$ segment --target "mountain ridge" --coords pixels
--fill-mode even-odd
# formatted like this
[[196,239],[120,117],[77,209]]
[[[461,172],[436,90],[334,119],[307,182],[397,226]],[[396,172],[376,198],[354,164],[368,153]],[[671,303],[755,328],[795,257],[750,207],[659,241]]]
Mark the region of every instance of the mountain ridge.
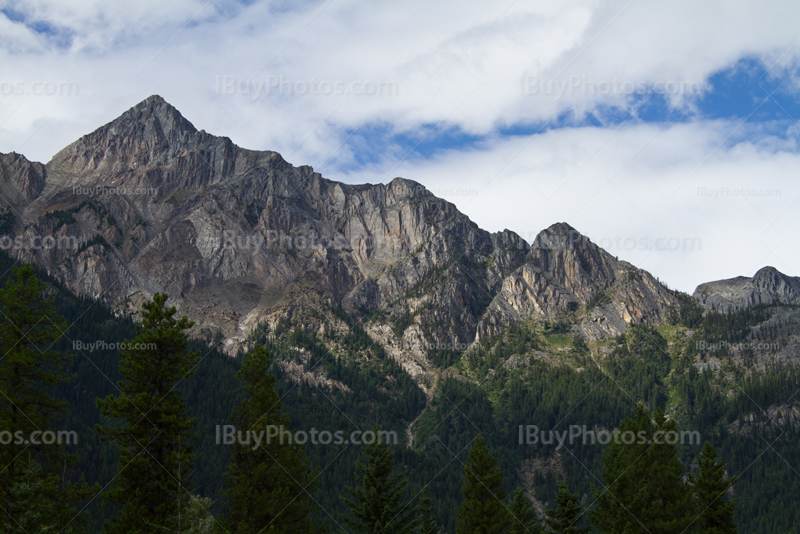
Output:
[[630,324],[663,322],[679,303],[677,296],[649,273],[609,254],[567,223],[556,223],[543,230],[531,244],[511,230],[491,233],[480,228],[451,203],[437,197],[419,183],[399,177],[386,184],[351,185],[328,180],[308,166],[294,167],[276,152],[248,150],[198,129],[162,98],[155,94],[58,152],[45,166],[18,156],[4,156],[1,190],[9,195],[15,216],[14,234],[19,237],[50,236],[73,244],[61,247],[21,247],[11,251],[16,258],[38,264],[76,293],[101,299],[121,312],[135,312],[154,292],[167,292],[181,311],[196,322],[193,335],[223,335],[228,352],[235,352],[258,326],[272,328],[286,317],[323,331],[335,322],[330,311],[338,307],[368,320],[365,330],[421,382],[436,375],[429,347],[447,345],[466,347],[497,335],[512,324],[531,322],[562,322],[586,341],[599,341],[624,333]]
[[740,276],[729,279],[707,282],[699,285],[692,294],[704,307],[724,312],[735,311],[754,306],[779,304],[790,305],[800,305],[800,277],[787,276],[771,266],[765,266],[757,271],[753,277]]

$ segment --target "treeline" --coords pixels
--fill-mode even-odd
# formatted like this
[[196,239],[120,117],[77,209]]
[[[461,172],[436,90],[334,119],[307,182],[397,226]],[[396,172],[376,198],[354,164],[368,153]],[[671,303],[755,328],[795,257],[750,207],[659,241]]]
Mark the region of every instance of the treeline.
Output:
[[[533,494],[552,511],[569,501],[560,489],[564,481],[582,510],[596,510],[594,487],[604,488],[606,461],[603,447],[578,445],[553,453],[554,447],[519,445],[518,424],[537,425],[543,430],[555,430],[589,421],[599,428],[612,429],[640,403],[651,415],[668,405],[683,428],[697,429],[715,446],[732,474],[738,474],[736,519],[741,533],[791,532],[799,522],[797,503],[800,487],[787,463],[795,465],[800,456],[792,445],[795,431],[760,414],[759,407],[781,402],[797,391],[798,376],[779,367],[740,381],[743,391],[729,399],[720,397],[718,377],[700,370],[678,354],[654,328],[638,327],[619,337],[603,369],[591,363],[582,371],[537,362],[515,372],[500,364],[510,356],[538,346],[544,341],[525,329],[511,329],[477,360],[482,385],[451,379],[438,383],[436,395],[414,428],[414,448],[405,447],[406,426],[425,408],[425,397],[404,371],[346,314],[337,312],[350,328],[346,338],[334,340],[343,350],[330,352],[333,340],[287,322],[257,341],[269,354],[268,374],[275,377],[272,386],[282,406],[274,421],[292,429],[333,428],[349,431],[379,427],[396,433],[400,441],[391,450],[393,474],[404,473],[407,481],[397,502],[405,509],[418,509],[411,517],[445,532],[456,532],[466,475],[476,434],[483,434],[502,474],[503,508],[529,517],[522,507]],[[18,477],[13,494],[23,502],[41,495],[32,505],[3,508],[28,513],[20,524],[43,528],[100,532],[102,523],[117,524],[132,490],[119,491],[120,500],[91,496],[110,481],[121,482],[119,458],[132,446],[112,437],[127,421],[133,430],[147,421],[132,423],[136,413],[103,412],[94,399],[123,398],[123,384],[135,369],[121,375],[123,352],[101,346],[70,359],[74,341],[131,341],[142,331],[128,318],[116,317],[101,304],[69,295],[48,279],[49,288],[27,293],[32,303],[23,310],[46,309],[32,298],[50,297],[48,316],[37,328],[49,325],[58,342],[36,342],[20,353],[42,362],[49,377],[33,388],[49,397],[54,404],[41,403],[50,429],[80,429],[80,447],[31,447],[20,457],[31,461],[14,471]],[[233,481],[229,473],[232,462],[250,460],[217,443],[216,430],[252,397],[241,371],[257,350],[231,358],[197,340],[184,339],[183,356],[201,351],[200,360],[178,381],[163,420],[179,420],[174,409],[183,403],[183,412],[193,423],[162,461],[171,476],[160,479],[160,486],[171,488],[172,520],[163,514],[164,528],[184,532],[192,525],[209,532],[229,519]],[[319,512],[307,515],[322,527],[347,527],[344,517],[356,517],[344,499],[354,498],[342,485],[358,488],[356,462],[371,466],[366,447],[307,447],[294,459],[312,471],[316,487],[305,486]],[[275,362],[302,360],[345,388],[296,381]],[[756,417],[745,436],[730,432],[727,427],[747,415]],[[525,471],[522,467],[533,461],[554,461],[557,455],[560,469]],[[692,465],[699,451],[680,447],[676,451],[683,465]],[[575,528],[598,527],[586,512]],[[586,347],[574,341],[574,357],[586,357]],[[54,526],[35,518],[60,513]],[[66,524],[68,515],[84,509],[75,521]],[[549,528],[541,515],[533,517],[545,531]],[[155,434],[143,430],[136,443]],[[9,415],[0,430],[12,429]],[[113,432],[94,432],[97,423]],[[37,277],[26,276],[25,287]],[[179,498],[176,479],[184,490]],[[687,485],[683,493],[697,493]]]
[[[190,321],[166,305],[168,296],[159,293],[143,304],[142,321],[132,341],[119,350],[117,391],[95,402],[103,418],[95,428],[102,441],[113,443],[117,462],[113,478],[105,488],[67,481],[65,471],[71,460],[52,443],[5,443],[5,434],[30,436],[51,426],[57,413],[67,407],[48,393],[47,388],[66,381],[65,365],[71,357],[40,348],[52,345],[68,327],[30,266],[17,269],[0,294],[4,358],[0,367],[0,388],[5,396],[0,406],[3,476],[1,500],[4,532],[80,532],[87,527],[79,507],[97,497],[113,510],[102,526],[106,533],[192,532],[199,533],[315,532],[326,510],[315,498],[320,480],[308,460],[304,444],[278,433],[292,425],[279,396],[268,350],[259,344],[243,356],[238,374],[244,394],[230,412],[231,431],[223,430],[223,443],[231,448],[224,470],[220,512],[215,509],[213,499],[199,495],[190,475],[198,460],[196,423],[178,386],[195,373],[203,354],[188,350]],[[480,532],[498,534],[524,532],[584,533],[593,525],[598,532],[636,531],[717,534],[735,532],[732,503],[725,494],[737,480],[724,478],[724,466],[709,443],[697,459],[698,469],[686,478],[675,445],[658,438],[678,428],[658,410],[652,418],[640,404],[634,416],[620,424],[621,441],[615,439],[603,453],[602,484],[592,488],[596,503],[587,513],[578,496],[560,482],[555,503],[540,519],[520,486],[509,499],[503,484],[503,473],[480,436],[475,440],[463,469],[461,498],[455,513],[455,532],[461,534]],[[364,459],[346,479],[355,481],[338,495],[347,510],[331,520],[356,532],[434,533],[441,531],[426,482],[419,496],[408,497],[408,471],[395,469],[395,451],[381,436],[388,435],[376,426],[364,450]],[[311,358],[326,358],[315,337],[294,330],[287,340],[308,350]]]

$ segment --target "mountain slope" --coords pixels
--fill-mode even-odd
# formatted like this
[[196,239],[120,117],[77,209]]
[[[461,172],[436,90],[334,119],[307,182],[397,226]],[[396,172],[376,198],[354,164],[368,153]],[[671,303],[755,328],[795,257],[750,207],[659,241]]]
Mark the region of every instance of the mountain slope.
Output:
[[734,311],[760,305],[771,305],[775,304],[794,305],[800,305],[800,277],[793,277],[785,275],[773,267],[768,267],[761,268],[752,278],[740,276],[735,278],[704,283],[698,286],[693,295],[705,308],[723,311]]
[[[371,316],[367,331],[413,374],[430,375],[429,346],[447,344],[464,347],[517,321],[568,319],[577,323],[574,332],[591,341],[623,333],[629,324],[662,320],[676,299],[649,274],[611,256],[563,222],[544,230],[532,247],[511,230],[492,234],[479,228],[452,205],[415,182],[397,177],[388,184],[349,185],[328,180],[308,167],[293,167],[275,152],[243,150],[228,139],[199,131],[158,95],[150,97],[112,121],[61,150],[45,167],[14,156],[2,177],[16,216],[15,233],[29,243],[12,251],[16,257],[40,265],[76,293],[100,299],[121,310],[136,311],[142,301],[158,291],[168,292],[183,313],[196,321],[195,335],[224,334],[229,352],[235,350],[256,327],[309,309],[330,310],[342,306],[350,315]],[[52,247],[34,246],[35,236],[51,236]]]
[[[600,430],[614,428],[640,404],[663,408],[675,421],[714,443],[730,472],[742,474],[736,490],[740,533],[789,532],[796,519],[798,479],[790,466],[797,463],[797,363],[800,359],[800,316],[796,280],[767,267],[752,277],[702,284],[693,298],[667,289],[648,273],[615,258],[566,223],[553,224],[529,244],[512,231],[488,233],[416,182],[398,178],[387,184],[348,185],[327,180],[308,167],[293,167],[274,152],[245,151],[226,139],[197,130],[160,97],[150,97],[115,120],[63,149],[45,166],[16,154],[0,155],[0,192],[12,207],[0,214],[0,234],[21,239],[7,252],[40,266],[74,293],[91,297],[63,307],[74,326],[59,348],[76,353],[77,381],[60,392],[71,403],[83,434],[91,435],[98,418],[94,401],[114,391],[116,351],[89,353],[76,349],[73,340],[114,342],[129,337],[134,324],[93,303],[95,297],[121,310],[133,311],[156,291],[167,291],[182,313],[197,321],[194,335],[226,341],[229,354],[258,341],[270,348],[282,401],[296,429],[354,430],[379,424],[405,438],[397,448],[399,466],[410,473],[411,494],[431,483],[440,521],[452,531],[463,478],[462,460],[476,434],[482,433],[507,476],[507,490],[520,483],[540,509],[552,501],[558,480],[566,479],[574,490],[588,497],[600,474],[603,448],[578,441],[569,451],[541,442],[533,447],[519,441],[520,425],[565,432],[572,425]],[[197,412],[204,456],[196,474],[198,486],[210,497],[219,490],[226,452],[214,444],[214,426],[224,422],[241,389],[233,374],[238,360],[217,354],[201,340],[192,342],[207,355],[197,375],[181,386]],[[318,496],[333,519],[341,508],[339,492],[354,471],[361,451],[321,447],[306,449],[323,482]],[[114,463],[99,445],[81,448],[81,469],[105,485],[113,476]],[[687,468],[700,444],[680,446]]]

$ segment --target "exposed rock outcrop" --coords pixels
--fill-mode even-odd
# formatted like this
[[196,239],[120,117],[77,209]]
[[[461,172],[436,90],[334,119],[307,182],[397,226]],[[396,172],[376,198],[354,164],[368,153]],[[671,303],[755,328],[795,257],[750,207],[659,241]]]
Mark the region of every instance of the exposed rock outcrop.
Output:
[[645,321],[657,322],[663,320],[670,307],[676,305],[675,297],[648,273],[616,259],[566,223],[558,223],[539,233],[524,264],[503,280],[501,290],[480,323],[478,333],[482,336],[491,336],[512,322],[533,318],[548,319],[567,317],[578,319],[574,331],[589,340],[602,339],[625,332],[629,324]]
[[[623,333],[630,323],[661,320],[676,299],[648,273],[616,259],[563,222],[544,230],[532,245],[513,232],[486,233],[449,203],[415,182],[398,177],[387,184],[349,185],[328,180],[308,166],[294,167],[275,152],[244,150],[225,138],[199,131],[162,98],[153,95],[111,122],[62,149],[45,167],[14,154],[4,155],[0,188],[15,204],[25,220],[15,230],[32,244],[11,250],[16,257],[39,264],[74,291],[135,312],[155,292],[168,292],[181,312],[196,321],[196,334],[222,331],[231,351],[261,321],[274,321],[275,314],[301,307],[331,310],[340,305],[351,314],[374,318],[367,331],[421,383],[435,378],[425,343],[464,347],[517,321],[571,319],[576,333],[592,341]],[[40,236],[51,236],[56,246],[33,246]]]
[[800,277],[793,277],[785,275],[773,267],[768,266],[759,270],[752,278],[740,276],[735,278],[704,283],[697,287],[693,295],[705,308],[726,312],[738,310],[749,307],[760,305],[782,304],[787,305],[800,305]]
[[46,165],[28,160],[23,156],[13,152],[8,154],[0,155],[0,192],[5,200],[13,206],[29,202],[38,198],[44,187],[47,176]]

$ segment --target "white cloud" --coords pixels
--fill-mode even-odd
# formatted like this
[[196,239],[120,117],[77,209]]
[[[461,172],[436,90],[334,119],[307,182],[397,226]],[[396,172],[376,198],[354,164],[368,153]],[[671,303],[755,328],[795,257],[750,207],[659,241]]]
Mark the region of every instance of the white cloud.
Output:
[[77,2],[70,0],[11,0],[2,7],[22,21],[17,26],[44,28],[43,32],[50,37],[51,43],[72,52],[81,51],[100,52],[128,40],[135,42],[135,36],[149,36],[158,29],[173,29],[191,22],[197,23],[207,20],[217,12],[212,4],[195,0],[173,0],[169,2],[158,0],[139,0],[135,2],[108,2],[101,0],[84,0]]
[[[421,125],[444,122],[476,134],[488,134],[499,125],[553,119],[565,111],[581,113],[600,104],[630,107],[630,91],[661,82],[677,107],[686,104],[680,88],[702,87],[710,73],[727,67],[745,55],[780,61],[781,76],[798,58],[794,23],[800,10],[797,2],[733,6],[728,1],[705,4],[666,2],[602,2],[584,1],[490,4],[460,4],[407,1],[391,6],[364,2],[310,3],[287,7],[265,3],[236,7],[232,4],[209,5],[193,1],[122,4],[38,0],[19,8],[32,22],[45,22],[72,36],[72,48],[4,56],[7,71],[22,79],[56,71],[81,81],[82,97],[58,101],[59,108],[70,108],[86,132],[114,115],[96,110],[112,100],[130,105],[152,93],[161,93],[196,122],[210,116],[205,129],[230,134],[238,143],[290,152],[299,142],[309,146],[297,154],[312,161],[322,161],[339,142],[342,131],[367,123],[388,123],[397,131],[413,131]],[[26,131],[37,118],[51,118],[49,109],[35,104],[1,124],[5,130]],[[350,88],[361,81],[361,90],[383,86],[383,95],[313,95],[308,87],[314,83]],[[262,87],[245,94],[218,94],[220,77]],[[15,110],[19,99],[3,99],[0,110]],[[556,82],[555,94],[544,94],[552,79]],[[34,150],[41,159],[46,150]],[[216,115],[211,106],[225,111]]]
[[[675,107],[692,107],[678,88],[694,83],[705,90],[708,76],[746,57],[762,58],[790,88],[797,89],[799,2],[698,2],[571,0],[497,4],[408,0],[388,4],[373,2],[261,2],[250,5],[193,1],[120,3],[36,0],[9,6],[30,26],[0,16],[0,152],[18,151],[33,159],[47,160],[61,147],[113,118],[150,94],[160,93],[199,128],[228,137],[246,148],[278,150],[294,164],[312,164],[327,177],[378,182],[406,154],[373,135],[367,150],[379,163],[345,177],[335,170],[353,167],[359,145],[342,145],[349,130],[377,125],[394,132],[423,132],[432,125],[456,127],[487,140],[464,151],[444,154],[433,160],[401,163],[387,176],[403,175],[442,190],[478,188],[493,175],[497,177],[478,197],[455,197],[457,204],[488,229],[511,228],[528,236],[555,221],[564,219],[591,236],[612,238],[619,232],[645,237],[703,235],[703,251],[691,254],[624,251],[618,253],[684,289],[706,279],[751,272],[769,261],[789,271],[798,258],[788,240],[767,255],[768,249],[792,228],[797,190],[790,178],[797,174],[796,143],[778,138],[768,127],[740,129],[728,122],[695,122],[682,126],[635,125],[567,129],[536,136],[499,139],[497,126],[552,120],[565,112],[582,113],[604,104],[630,109],[632,88],[662,82]],[[782,190],[780,197],[707,199],[696,195],[696,186],[753,185],[755,176]],[[76,83],[78,94],[30,95],[34,83]],[[338,87],[346,91],[380,88],[381,94],[309,94],[315,82],[318,93]],[[225,94],[226,80],[251,83],[249,94]],[[552,78],[558,82],[555,93],[540,90]],[[52,28],[49,34],[30,30],[33,23]],[[741,235],[749,247],[734,245]]]
[[799,275],[800,252],[795,243],[796,228],[800,227],[800,184],[794,178],[800,169],[800,154],[785,150],[785,141],[755,144],[745,141],[729,146],[724,141],[735,124],[722,121],[658,127],[653,125],[624,126],[613,133],[607,129],[585,128],[555,130],[535,137],[493,141],[484,150],[465,154],[453,151],[433,160],[405,163],[387,175],[375,168],[345,177],[349,182],[380,181],[398,175],[414,177],[433,192],[451,201],[480,226],[493,232],[509,228],[531,242],[542,229],[557,221],[566,221],[611,253],[653,273],[671,286],[690,292],[702,281],[751,274],[769,264],[788,274]]

